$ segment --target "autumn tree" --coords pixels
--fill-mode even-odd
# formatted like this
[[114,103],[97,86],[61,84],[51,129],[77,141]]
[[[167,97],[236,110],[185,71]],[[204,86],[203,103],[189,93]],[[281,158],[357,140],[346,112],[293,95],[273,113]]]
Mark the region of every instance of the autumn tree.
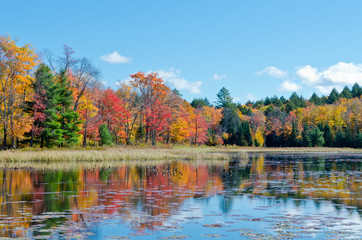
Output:
[[0,36],[0,110],[1,122],[3,129],[3,148],[7,149],[7,136],[9,135],[11,139],[13,148],[16,144],[16,139],[22,138],[25,132],[31,131],[31,116],[29,116],[24,113],[25,101],[30,100],[31,95],[32,85],[34,80],[31,74],[37,63],[37,56],[29,45],[25,45],[21,47],[17,46],[15,41],[8,36]]
[[208,138],[207,136],[208,124],[205,118],[202,114],[202,110],[200,109],[195,109],[192,115],[191,116],[191,132],[190,136],[191,138],[191,142],[196,145],[198,144],[202,144],[206,142]]
[[162,134],[160,126],[163,126],[167,123],[165,117],[170,113],[166,103],[167,97],[171,91],[164,83],[164,81],[159,77],[157,73],[152,73],[146,74],[142,72],[138,72],[138,73],[131,75],[132,80],[131,83],[137,93],[139,97],[140,128],[142,128],[142,124],[146,124],[145,129],[146,135],[145,140],[146,144],[150,138],[154,146],[158,137]]
[[124,127],[125,137],[126,137],[125,141],[127,145],[131,144],[131,142],[135,140],[136,136],[137,125],[137,121],[140,117],[140,113],[139,98],[136,92],[132,87],[131,85],[122,83],[119,87],[116,93],[118,98],[123,101],[125,110],[126,111],[130,114],[125,115]]
[[118,144],[119,140],[125,140],[125,133],[123,125],[128,117],[129,113],[125,110],[123,101],[118,98],[114,90],[109,88],[104,91],[102,98],[100,100],[101,104],[100,105],[100,114],[109,131],[113,133],[114,137],[115,143]]

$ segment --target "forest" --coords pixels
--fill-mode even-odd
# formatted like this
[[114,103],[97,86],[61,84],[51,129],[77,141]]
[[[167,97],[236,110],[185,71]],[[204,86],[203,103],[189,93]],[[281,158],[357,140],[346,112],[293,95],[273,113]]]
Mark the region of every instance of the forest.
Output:
[[119,84],[118,89],[105,88],[100,79],[100,70],[95,67],[89,59],[77,57],[71,47],[65,45],[62,56],[56,58],[48,51],[40,57],[30,45],[18,46],[16,41],[9,36],[0,36],[0,136],[3,149],[33,147],[45,148],[82,146],[91,147],[114,145],[205,145],[209,146],[224,145],[267,147],[345,147],[362,148],[362,89],[356,82],[351,89],[347,85],[340,93],[334,88],[328,96],[318,96],[315,92],[308,100],[294,93],[288,99],[275,96],[256,101],[249,101],[244,104],[235,103],[227,88],[222,88],[217,94],[217,101],[212,103],[206,98],[197,98],[190,103],[185,100],[177,89],[171,89],[166,82],[155,73],[140,72],[130,75],[131,82]]

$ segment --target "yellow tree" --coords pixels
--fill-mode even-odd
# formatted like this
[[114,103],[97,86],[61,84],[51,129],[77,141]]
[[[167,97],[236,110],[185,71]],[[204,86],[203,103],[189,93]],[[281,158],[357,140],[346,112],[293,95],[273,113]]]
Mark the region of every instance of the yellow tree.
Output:
[[82,120],[84,124],[81,133],[83,133],[83,147],[87,147],[87,141],[88,135],[93,136],[95,131],[98,131],[98,126],[97,121],[92,121],[93,118],[97,116],[98,111],[97,107],[93,105],[93,102],[90,95],[86,93],[79,98],[78,103],[78,110],[80,114],[80,120]]
[[37,63],[37,56],[28,44],[18,48],[15,41],[8,36],[0,36],[0,109],[1,123],[4,131],[3,146],[5,150],[7,147],[7,135],[11,137],[13,147],[15,147],[15,139],[22,137],[25,131],[29,130],[29,126],[32,122],[25,120],[28,118],[23,118],[23,111],[25,102],[29,99],[31,93],[32,85],[34,78],[30,75]]
[[131,144],[131,143],[135,138],[136,130],[138,126],[137,123],[137,119],[138,119],[140,115],[140,111],[139,106],[137,103],[138,98],[136,93],[133,89],[131,85],[122,83],[116,93],[116,94],[120,100],[122,100],[124,104],[125,110],[129,112],[131,114],[126,115],[125,118],[126,118],[124,123],[125,141],[127,145]]

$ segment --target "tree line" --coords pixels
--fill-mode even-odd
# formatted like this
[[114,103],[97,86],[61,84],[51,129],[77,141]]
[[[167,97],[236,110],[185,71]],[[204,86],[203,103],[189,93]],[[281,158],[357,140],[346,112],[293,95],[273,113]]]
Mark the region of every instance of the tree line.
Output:
[[27,147],[59,147],[113,145],[156,144],[232,145],[245,146],[292,147],[311,146],[362,147],[362,89],[357,83],[350,89],[346,86],[340,94],[335,88],[326,96],[319,97],[314,93],[310,99],[305,99],[294,92],[289,99],[273,97],[253,102],[249,101],[245,104],[235,103],[228,90],[223,87],[217,94],[217,101],[213,104],[206,98],[195,99],[190,103],[185,100],[177,89],[172,89],[155,73],[139,72],[131,75],[131,82],[119,84],[118,89],[104,88],[100,80],[100,72],[87,58],[76,58],[73,50],[65,44],[62,56],[55,58],[48,52],[44,55],[49,63],[41,62],[34,49],[29,45],[20,46],[8,36],[0,36],[0,123],[3,149]]

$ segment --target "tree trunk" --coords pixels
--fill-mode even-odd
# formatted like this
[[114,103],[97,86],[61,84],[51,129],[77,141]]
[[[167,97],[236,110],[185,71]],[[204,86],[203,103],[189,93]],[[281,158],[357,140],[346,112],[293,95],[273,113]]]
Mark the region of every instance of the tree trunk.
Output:
[[87,108],[86,111],[86,117],[84,130],[83,143],[83,144],[84,149],[87,145],[87,127],[88,123],[87,118]]
[[4,131],[3,144],[3,149],[6,150],[7,148],[7,131],[6,127],[4,127]]
[[153,130],[151,134],[152,134],[152,145],[155,146],[156,144],[156,134],[157,136],[156,131],[157,130]]
[[43,148],[44,144],[44,138],[45,137],[41,136],[40,148]]
[[12,148],[15,149],[16,149],[16,143],[14,138],[12,136],[11,140],[12,144]]
[[33,145],[34,133],[32,129],[31,133],[30,146],[32,149]]
[[149,136],[149,132],[150,132],[148,127],[146,127],[146,134],[145,143],[147,143]]

